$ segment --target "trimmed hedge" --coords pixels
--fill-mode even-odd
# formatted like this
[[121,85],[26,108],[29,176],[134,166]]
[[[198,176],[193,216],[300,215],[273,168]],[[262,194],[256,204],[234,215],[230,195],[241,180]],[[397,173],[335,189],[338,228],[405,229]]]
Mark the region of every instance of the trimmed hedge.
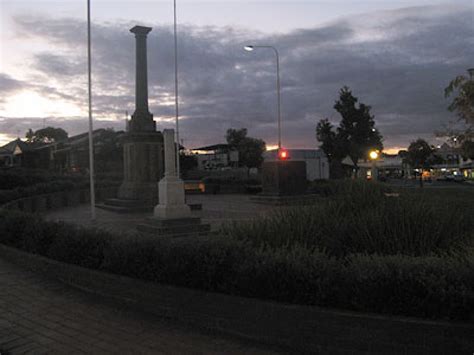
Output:
[[256,246],[266,245],[273,248],[288,248],[297,246],[326,253],[331,256],[342,257],[355,253],[389,255],[428,256],[432,254],[440,256],[447,255],[463,255],[474,242],[474,215],[470,204],[474,199],[474,190],[466,189],[462,195],[456,193],[454,199],[445,194],[440,198],[438,192],[416,193],[409,191],[401,191],[398,197],[384,195],[386,187],[382,185],[360,182],[344,182],[339,188],[340,192],[330,198],[319,199],[309,206],[280,209],[265,217],[246,223],[233,223],[224,228],[225,233],[234,238],[241,240],[247,240]]
[[[9,190],[0,190],[0,205],[4,204],[11,201],[25,197],[58,192],[76,190],[89,189],[89,182],[87,179],[73,180],[65,179],[63,180],[54,180],[50,182],[39,183],[29,186],[23,187],[19,187]],[[120,182],[113,180],[97,180],[95,186],[97,188],[118,186]]]
[[116,236],[100,230],[89,230],[61,223],[43,221],[36,216],[23,213],[0,211],[0,243],[76,265],[162,283],[284,302],[322,306],[364,311],[397,314],[433,318],[472,319],[474,306],[474,250],[466,250],[466,258],[451,256],[424,256],[394,255],[390,256],[351,254],[338,259],[315,249],[309,249],[297,244],[280,248],[260,245],[228,236],[168,239],[139,236]]

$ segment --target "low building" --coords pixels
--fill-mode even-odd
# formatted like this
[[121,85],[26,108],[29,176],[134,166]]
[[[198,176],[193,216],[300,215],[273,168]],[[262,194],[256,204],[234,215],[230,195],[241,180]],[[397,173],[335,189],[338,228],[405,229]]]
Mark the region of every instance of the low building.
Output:
[[0,167],[18,167],[41,168],[41,166],[36,149],[43,147],[46,144],[37,142],[33,143],[30,143],[23,141],[18,137],[17,139],[10,142],[0,148]]
[[378,159],[374,161],[361,159],[358,163],[360,169],[359,176],[363,178],[372,178],[372,166],[375,169],[378,179],[397,179],[406,178],[410,176],[410,169],[408,165],[404,163],[403,159],[400,155],[396,154],[390,154],[382,153]]
[[239,160],[239,156],[238,151],[230,149],[229,144],[215,144],[217,145],[206,146],[193,149],[191,151],[197,158],[197,170],[220,170],[234,168],[238,167]]
[[[320,149],[285,149],[288,153],[288,159],[295,161],[304,161],[306,164],[306,172],[307,180],[311,181],[325,179],[329,179],[329,163],[326,154]],[[265,161],[275,161],[279,159],[278,154],[278,150],[269,150],[264,153],[264,157]]]
[[[0,166],[29,168],[50,170],[59,173],[76,173],[87,172],[89,165],[89,138],[87,132],[57,142],[49,143],[36,142],[30,143],[17,139],[0,148]],[[119,138],[122,133],[104,129],[93,130],[94,151],[96,170],[101,171],[117,170],[121,171],[121,167],[122,151],[119,145]]]

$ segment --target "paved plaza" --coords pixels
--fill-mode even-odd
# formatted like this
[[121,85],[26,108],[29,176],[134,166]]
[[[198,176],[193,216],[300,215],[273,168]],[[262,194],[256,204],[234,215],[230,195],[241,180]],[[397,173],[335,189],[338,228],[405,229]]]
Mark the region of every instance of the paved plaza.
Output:
[[[203,223],[209,223],[213,231],[218,230],[221,225],[233,221],[244,221],[259,217],[268,213],[277,207],[262,204],[252,201],[250,195],[228,194],[207,195],[207,194],[186,195],[187,203],[194,204],[202,203],[202,210],[192,212],[193,216],[202,218]],[[90,206],[85,204],[76,207],[66,208],[48,212],[44,217],[49,220],[62,221],[90,227],[98,227],[113,232],[125,232],[136,233],[136,225],[149,217],[152,217],[153,212],[145,213],[135,213],[127,214],[112,212],[96,208],[97,218],[96,222],[92,222],[90,218]]]
[[123,306],[113,303],[34,273],[0,259],[0,354],[106,354],[110,353],[121,354],[275,354],[275,352],[254,344],[225,336],[206,333],[140,312],[130,310]]

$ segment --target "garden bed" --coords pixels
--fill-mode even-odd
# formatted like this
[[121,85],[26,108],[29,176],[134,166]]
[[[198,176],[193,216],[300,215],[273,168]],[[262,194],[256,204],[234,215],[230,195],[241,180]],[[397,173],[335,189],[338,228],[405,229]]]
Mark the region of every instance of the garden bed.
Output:
[[85,267],[165,284],[290,303],[438,319],[472,320],[474,305],[474,260],[473,243],[474,217],[470,209],[471,197],[449,199],[447,194],[440,205],[438,197],[432,195],[403,193],[397,198],[385,196],[385,188],[374,185],[350,183],[336,195],[319,201],[317,205],[283,209],[270,216],[251,223],[227,226],[219,236],[215,236],[176,240],[114,235],[100,230],[88,230],[61,223],[47,222],[28,214],[2,211],[0,218],[0,243],[61,261]]

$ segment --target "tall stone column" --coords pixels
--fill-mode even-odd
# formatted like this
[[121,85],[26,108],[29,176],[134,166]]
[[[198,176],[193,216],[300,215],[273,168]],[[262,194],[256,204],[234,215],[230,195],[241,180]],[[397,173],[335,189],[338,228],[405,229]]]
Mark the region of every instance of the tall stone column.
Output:
[[163,137],[161,132],[156,131],[156,124],[151,113],[149,112],[148,101],[147,51],[147,35],[152,29],[148,27],[136,26],[129,30],[135,34],[136,48],[136,57],[135,70],[136,74],[135,87],[136,96],[135,101],[136,107],[129,123],[128,129],[122,140],[123,145],[124,169],[124,178],[118,192],[118,198],[105,201],[103,208],[120,212],[141,211],[147,210],[151,212],[158,201],[158,182],[163,176]]
[[136,44],[136,75],[135,98],[135,110],[130,123],[130,132],[139,131],[156,131],[156,126],[153,120],[153,115],[149,112],[148,101],[148,82],[147,59],[147,35],[152,29],[152,28],[140,26],[136,26],[129,30],[135,34]]

